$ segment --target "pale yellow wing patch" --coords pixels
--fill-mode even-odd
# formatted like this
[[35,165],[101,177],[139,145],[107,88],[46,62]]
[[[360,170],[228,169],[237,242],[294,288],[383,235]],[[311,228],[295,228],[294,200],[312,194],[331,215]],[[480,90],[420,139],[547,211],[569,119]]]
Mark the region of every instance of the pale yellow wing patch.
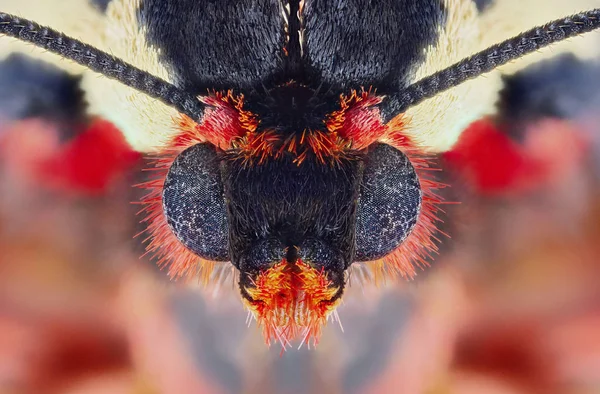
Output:
[[[600,8],[600,0],[496,0],[492,6],[481,15],[481,26],[485,27],[485,34],[482,34],[480,50],[514,36],[535,26],[542,25],[550,21],[591,9]],[[510,63],[500,68],[503,73],[511,74],[537,61],[563,53],[570,52],[583,59],[590,59],[597,58],[600,54],[600,32],[596,31],[558,43]]]
[[[1,0],[0,10],[18,15],[55,29],[116,56],[140,68],[171,82],[170,73],[159,63],[157,51],[145,45],[144,32],[137,23],[136,13],[139,0],[112,0],[105,15],[91,6],[88,0],[60,0],[51,2],[47,0]],[[0,60],[15,52],[19,52],[54,64],[70,73],[83,75],[82,83],[89,106],[88,110],[92,114],[98,115],[114,123],[122,132],[133,148],[142,151],[153,151],[163,145],[176,131],[173,120],[178,116],[177,111],[139,92],[84,68],[75,63],[16,39],[2,36],[0,40]]]
[[[482,14],[478,13],[472,0],[443,0],[450,16],[446,25],[440,33],[437,45],[428,49],[425,62],[415,71],[414,82],[453,64],[466,57],[536,26],[582,11],[600,7],[600,0],[496,0],[492,6]],[[494,113],[499,91],[502,87],[500,74],[510,74],[536,61],[565,52],[572,52],[583,58],[596,58],[600,51],[600,33],[594,32],[581,37],[568,40],[517,60],[494,71],[460,85],[425,101],[407,111],[408,126],[407,133],[420,147],[429,152],[442,152],[451,149],[464,129],[472,122],[480,118]]]
[[[90,112],[98,114],[111,121],[121,129],[129,143],[137,150],[146,152],[153,151],[159,148],[177,132],[174,121],[178,116],[178,112],[174,109],[133,89],[127,87],[115,81],[100,78],[97,74],[87,71],[84,75],[83,85],[90,103]],[[169,72],[159,61],[159,54],[154,48],[146,45],[145,32],[138,24],[136,14],[140,0],[113,0],[108,7],[102,37],[101,48],[108,48],[110,53],[146,71],[167,81],[172,82]]]
[[[99,45],[99,31],[102,31],[103,21],[103,15],[84,0],[61,0],[57,1],[39,0],[1,0],[0,5],[0,11],[14,14],[53,28],[95,46]],[[10,37],[0,36],[0,61],[15,52],[20,52],[56,65],[72,73],[82,73],[84,68],[73,62],[64,60],[60,57],[29,44]]]
[[[407,134],[423,149],[430,152],[439,152],[449,150],[457,140],[461,132],[473,121],[492,112],[501,83],[498,73],[490,73],[484,77],[469,81],[426,100],[417,106],[409,109],[406,113]],[[415,70],[414,82],[445,68],[459,61],[473,53],[475,48],[480,46],[482,31],[479,22],[478,12],[472,0],[443,0],[448,13],[448,19],[446,25],[440,28],[437,44],[427,49],[425,62]]]

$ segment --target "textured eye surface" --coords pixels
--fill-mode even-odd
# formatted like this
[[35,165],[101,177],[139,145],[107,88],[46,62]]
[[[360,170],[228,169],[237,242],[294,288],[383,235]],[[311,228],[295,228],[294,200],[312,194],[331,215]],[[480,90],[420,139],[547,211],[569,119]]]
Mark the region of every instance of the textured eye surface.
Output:
[[408,157],[400,151],[386,144],[375,144],[365,158],[365,166],[357,211],[356,234],[356,261],[370,261],[379,259],[387,255],[399,246],[411,232],[415,226],[420,212],[422,200],[422,193],[420,183],[416,172]]
[[169,170],[164,184],[163,197],[163,208],[169,226],[179,241],[197,255],[205,259],[216,261],[229,261],[228,225],[220,172],[220,164],[215,148],[207,144],[197,144],[183,151],[175,160]]

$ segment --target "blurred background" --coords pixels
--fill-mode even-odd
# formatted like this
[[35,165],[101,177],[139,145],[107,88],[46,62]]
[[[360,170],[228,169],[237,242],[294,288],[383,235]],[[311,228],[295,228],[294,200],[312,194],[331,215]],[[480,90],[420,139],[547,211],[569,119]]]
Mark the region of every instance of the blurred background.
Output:
[[265,347],[259,329],[248,321],[232,282],[210,287],[170,281],[144,253],[135,202],[144,192],[131,186],[144,180],[145,159],[129,149],[118,130],[103,120],[87,117],[77,78],[25,55],[3,55],[0,64],[0,394],[51,393],[79,394],[282,393],[528,394],[600,394],[600,64],[565,55],[530,67],[506,79],[497,117],[472,124],[452,151],[438,157],[446,200],[461,203],[445,205],[442,230],[451,236],[442,240],[439,257],[413,281],[373,286],[353,286],[339,312],[343,326],[329,324],[318,348],[282,351],[279,346]]

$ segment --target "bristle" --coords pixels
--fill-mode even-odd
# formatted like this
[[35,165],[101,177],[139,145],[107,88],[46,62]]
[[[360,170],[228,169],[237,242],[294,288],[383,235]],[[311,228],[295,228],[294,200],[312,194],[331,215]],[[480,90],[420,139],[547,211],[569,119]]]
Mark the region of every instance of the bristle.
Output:
[[301,339],[301,343],[317,345],[321,334],[322,328],[326,323],[329,315],[333,312],[341,300],[334,298],[340,289],[333,287],[324,270],[319,271],[309,265],[299,260],[292,264],[285,260],[260,273],[254,282],[254,287],[246,289],[253,301],[245,300],[247,308],[252,312],[258,323],[262,328],[266,343],[270,345],[273,340],[279,341],[285,348],[295,339]]
[[144,183],[138,186],[149,191],[142,201],[143,207],[141,213],[146,216],[142,221],[147,225],[144,232],[148,235],[145,240],[147,253],[153,255],[157,260],[157,264],[168,269],[168,273],[171,278],[196,277],[204,284],[208,283],[216,262],[203,260],[185,247],[175,236],[168,225],[162,206],[162,192],[165,176],[174,157],[170,161],[162,158],[155,161],[155,179]]
[[243,109],[244,103],[244,95],[235,96],[231,90],[226,92],[214,92],[211,96],[202,97],[201,101],[207,105],[207,110],[201,123],[196,123],[191,119],[184,115],[180,123],[182,127],[183,134],[178,137],[177,144],[183,144],[190,146],[186,143],[185,137],[195,139],[201,137],[204,142],[209,142],[217,147],[225,150],[230,148],[233,141],[243,137],[248,133],[255,133],[259,122],[254,114]]
[[281,139],[271,130],[259,133],[251,132],[236,140],[232,141],[231,145],[232,149],[238,152],[238,157],[243,161],[244,165],[251,165],[256,162],[259,165],[264,163],[269,158],[275,156],[275,145]]
[[[384,135],[387,129],[381,122],[378,105],[383,99],[370,90],[358,92],[354,90],[348,95],[340,95],[340,109],[333,112],[326,117],[323,130],[303,130],[286,137],[278,134],[272,130],[255,131],[260,120],[250,112],[243,110],[243,100],[235,101],[229,96],[228,103],[234,103],[236,110],[248,120],[237,126],[246,129],[245,134],[229,139],[211,139],[224,149],[227,145],[235,153],[232,157],[243,161],[244,165],[260,165],[266,160],[272,158],[277,159],[286,154],[293,154],[296,165],[301,165],[309,156],[313,156],[319,163],[335,165],[339,164],[340,160],[353,158],[353,154],[364,149]],[[220,123],[219,127],[230,127]]]
[[423,196],[418,220],[412,232],[398,248],[380,260],[364,263],[361,267],[369,271],[369,275],[361,275],[360,278],[373,281],[376,285],[384,283],[387,278],[398,278],[413,279],[417,273],[417,269],[427,267],[433,255],[437,254],[439,241],[437,234],[445,235],[438,230],[438,214],[440,210],[440,205],[447,204],[435,191],[447,186],[434,180],[430,173],[437,170],[429,165],[431,161],[428,157],[422,155],[413,145],[404,132],[406,126],[403,117],[397,117],[387,125],[387,129],[380,141],[395,147],[407,155],[418,176]]
[[350,141],[352,149],[357,150],[364,149],[384,136],[386,132],[386,127],[382,122],[377,104],[382,103],[382,97],[376,96],[374,91],[370,90],[366,91],[362,89],[359,93],[354,89],[348,96],[344,95],[340,95],[340,110],[331,113],[326,121],[326,126],[329,133],[338,133],[343,140]]
[[231,92],[223,93],[217,93],[202,100],[211,106],[201,123],[197,123],[185,115],[175,122],[178,126],[180,131],[176,137],[166,145],[158,155],[152,159],[150,171],[153,179],[137,186],[149,191],[142,201],[144,207],[140,213],[145,215],[143,221],[147,227],[144,233],[148,235],[145,240],[147,253],[153,255],[158,261],[158,266],[168,268],[168,273],[172,278],[191,277],[197,277],[202,283],[207,284],[212,280],[215,267],[222,264],[200,258],[188,249],[175,237],[168,224],[163,211],[162,200],[163,187],[168,171],[176,157],[184,150],[196,144],[209,142],[217,146],[229,146],[232,140],[244,134],[250,129],[254,131],[256,127],[251,116],[242,110],[243,96],[234,97]]

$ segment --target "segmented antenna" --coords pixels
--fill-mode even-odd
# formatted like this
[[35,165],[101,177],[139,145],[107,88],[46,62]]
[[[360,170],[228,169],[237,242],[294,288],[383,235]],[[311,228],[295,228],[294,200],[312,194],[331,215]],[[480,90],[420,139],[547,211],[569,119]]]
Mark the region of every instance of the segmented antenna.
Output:
[[133,66],[109,54],[73,38],[67,36],[57,31],[28,20],[9,14],[0,12],[0,33],[30,43],[78,63],[109,78],[114,79],[124,84],[161,101],[196,120],[201,119],[204,111],[204,105],[194,96],[163,80]]
[[422,79],[396,93],[389,95],[381,106],[382,115],[386,123],[399,114],[429,98],[469,80],[479,76],[511,61],[549,45],[596,29],[600,27],[600,9],[595,9],[550,22],[542,26],[534,28],[521,34],[473,55],[447,68]]

